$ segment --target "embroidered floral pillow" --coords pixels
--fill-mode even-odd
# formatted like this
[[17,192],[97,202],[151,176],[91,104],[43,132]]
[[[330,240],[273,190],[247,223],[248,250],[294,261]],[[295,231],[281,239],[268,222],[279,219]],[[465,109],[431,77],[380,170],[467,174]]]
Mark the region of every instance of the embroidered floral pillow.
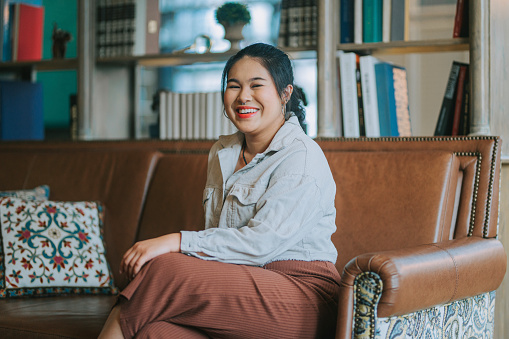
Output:
[[6,197],[0,199],[0,298],[27,296],[45,296],[67,294],[116,294],[117,290],[114,286],[111,272],[105,257],[105,249],[102,236],[102,205],[94,202],[32,202],[16,198]]
[[43,201],[48,200],[50,191],[49,186],[45,185],[41,185],[33,189],[26,189],[6,191],[0,191],[0,197],[15,197],[30,201]]

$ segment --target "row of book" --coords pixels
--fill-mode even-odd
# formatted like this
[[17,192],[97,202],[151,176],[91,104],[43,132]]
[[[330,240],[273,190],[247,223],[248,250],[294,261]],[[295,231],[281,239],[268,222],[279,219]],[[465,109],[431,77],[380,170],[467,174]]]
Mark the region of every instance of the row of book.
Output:
[[42,5],[42,0],[0,0],[0,8],[2,11],[2,24],[0,27],[0,51],[1,61],[5,62],[12,61],[29,61],[40,60],[42,57],[43,31],[44,17],[44,8]]
[[216,139],[221,135],[232,134],[237,130],[228,118],[223,115],[223,106],[220,92],[196,93],[179,93],[168,91],[160,91],[159,96],[159,139]]
[[470,88],[469,65],[458,61],[453,61],[449,75],[434,134],[436,136],[447,136],[468,135],[470,132],[470,107],[469,103],[470,97]]
[[153,54],[159,53],[159,31],[160,23],[159,0],[97,0],[96,19],[97,24],[96,31],[97,55],[101,57],[123,56]]
[[384,42],[404,40],[408,40],[409,28],[409,0],[340,0],[340,43],[365,43]]
[[282,0],[281,4],[280,21],[278,40],[278,46],[283,47],[307,47],[316,46],[318,38],[318,3],[317,5],[318,0]]
[[338,99],[339,105],[338,110],[341,134],[346,137],[385,137],[412,136],[409,109],[407,73],[404,67],[385,62],[370,55],[362,56],[352,52],[340,52],[338,59]]

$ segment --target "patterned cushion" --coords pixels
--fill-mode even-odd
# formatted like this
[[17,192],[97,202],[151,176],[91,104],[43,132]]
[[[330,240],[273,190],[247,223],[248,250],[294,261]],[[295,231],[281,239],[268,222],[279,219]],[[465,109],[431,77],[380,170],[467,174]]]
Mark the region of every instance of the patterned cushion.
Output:
[[0,197],[15,197],[30,201],[44,201],[48,199],[50,191],[49,186],[45,185],[41,185],[33,189],[27,189],[7,191],[0,191]]
[[45,296],[67,294],[116,294],[117,290],[114,286],[111,272],[105,257],[105,248],[102,236],[103,209],[101,204],[93,202],[33,202],[11,197],[0,198],[0,298],[27,296]]

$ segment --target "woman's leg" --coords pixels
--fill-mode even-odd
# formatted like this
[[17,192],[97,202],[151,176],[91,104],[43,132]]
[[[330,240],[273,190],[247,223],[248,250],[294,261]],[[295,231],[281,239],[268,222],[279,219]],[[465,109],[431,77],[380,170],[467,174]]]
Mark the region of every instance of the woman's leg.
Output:
[[136,338],[139,339],[147,339],[174,338],[197,339],[209,339],[210,337],[202,332],[196,329],[170,323],[163,321],[151,323],[143,327],[140,332],[137,333]]
[[269,264],[265,268],[206,261],[181,254],[165,254],[150,261],[122,293],[120,324],[125,337],[132,337],[141,331],[146,325],[162,321],[198,329],[211,337],[218,338],[326,338],[333,337],[337,311],[337,296],[339,275],[331,263],[320,262],[310,263],[292,261]]
[[120,325],[119,318],[120,320],[120,310],[117,304],[112,310],[98,338],[99,339],[107,339],[124,338]]

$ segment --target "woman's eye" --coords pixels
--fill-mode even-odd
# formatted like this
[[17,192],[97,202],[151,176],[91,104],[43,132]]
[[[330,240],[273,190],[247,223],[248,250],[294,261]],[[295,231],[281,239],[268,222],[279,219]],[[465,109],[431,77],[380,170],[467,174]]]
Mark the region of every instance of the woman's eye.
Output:
[[235,85],[230,85],[226,88],[234,89],[241,88],[239,86]]
[[260,84],[253,84],[252,87],[254,88],[258,87],[262,87],[262,85]]

